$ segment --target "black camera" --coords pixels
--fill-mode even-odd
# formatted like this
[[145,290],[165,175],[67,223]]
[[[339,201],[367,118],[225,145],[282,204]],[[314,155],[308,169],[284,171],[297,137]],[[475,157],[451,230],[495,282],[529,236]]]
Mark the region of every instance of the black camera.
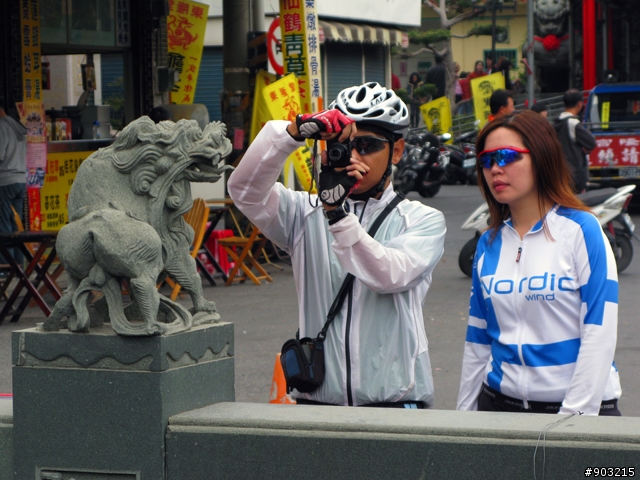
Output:
[[340,168],[349,166],[351,164],[350,160],[351,156],[351,150],[349,142],[345,143],[341,143],[336,139],[327,141],[327,165],[332,168]]

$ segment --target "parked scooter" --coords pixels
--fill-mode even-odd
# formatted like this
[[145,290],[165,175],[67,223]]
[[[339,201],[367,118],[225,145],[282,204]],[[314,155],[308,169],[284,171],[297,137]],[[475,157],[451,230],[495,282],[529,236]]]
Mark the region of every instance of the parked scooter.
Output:
[[[594,190],[576,196],[587,205],[598,219],[611,245],[616,260],[618,273],[624,271],[630,264],[633,258],[633,246],[631,242],[632,237],[640,241],[634,234],[635,226],[627,211],[635,185],[627,185],[617,189],[609,188]],[[482,203],[468,218],[460,228],[475,231],[475,236],[464,245],[459,255],[459,267],[464,274],[471,277],[475,253],[478,241],[482,233],[489,227],[490,217],[487,203]]]
[[398,191],[405,193],[415,190],[423,197],[433,197],[439,192],[444,174],[443,157],[439,149],[441,140],[447,141],[450,137],[449,133],[439,137],[429,132],[416,133],[412,132],[407,136],[405,150],[402,158],[394,170],[394,188]]
[[478,132],[475,130],[457,137],[453,144],[445,144],[440,147],[441,152],[445,155],[446,159],[445,170],[445,176],[443,183],[451,185],[460,184],[466,184],[477,185],[476,156],[475,144],[471,143],[476,136]]

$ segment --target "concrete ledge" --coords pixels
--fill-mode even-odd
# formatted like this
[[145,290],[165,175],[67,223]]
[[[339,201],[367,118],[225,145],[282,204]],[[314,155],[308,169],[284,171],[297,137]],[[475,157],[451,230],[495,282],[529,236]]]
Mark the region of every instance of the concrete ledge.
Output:
[[288,478],[307,479],[330,478],[359,479],[363,478],[506,479],[533,478],[534,453],[540,436],[536,460],[536,475],[542,479],[543,456],[545,456],[545,479],[583,478],[586,467],[634,467],[639,475],[640,463],[640,418],[619,418],[447,411],[437,410],[426,411],[385,409],[222,403],[170,417],[167,438],[168,476],[171,480],[221,478]]
[[11,398],[0,398],[0,480],[14,480],[13,469],[13,402]]

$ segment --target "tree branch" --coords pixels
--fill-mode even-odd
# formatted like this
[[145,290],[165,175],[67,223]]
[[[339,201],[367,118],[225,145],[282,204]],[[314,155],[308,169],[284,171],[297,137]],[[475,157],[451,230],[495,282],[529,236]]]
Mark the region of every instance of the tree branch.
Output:
[[446,19],[446,27],[443,20],[443,28],[449,28],[454,25],[461,22],[477,16],[486,12],[486,8],[479,10],[472,10],[468,12],[463,13],[456,16],[451,19]]

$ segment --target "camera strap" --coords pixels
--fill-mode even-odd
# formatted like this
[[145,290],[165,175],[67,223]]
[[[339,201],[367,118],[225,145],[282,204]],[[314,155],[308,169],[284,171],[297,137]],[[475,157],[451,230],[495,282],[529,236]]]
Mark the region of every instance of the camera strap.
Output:
[[[354,278],[355,278],[353,274],[348,274],[343,282],[339,291],[327,315],[327,320],[317,338],[317,342],[322,342],[325,340],[328,329],[330,325],[341,308],[348,293],[352,290]],[[390,202],[376,219],[368,231],[368,234],[373,238],[380,226],[388,215],[405,197],[404,193],[397,192],[395,198]]]

